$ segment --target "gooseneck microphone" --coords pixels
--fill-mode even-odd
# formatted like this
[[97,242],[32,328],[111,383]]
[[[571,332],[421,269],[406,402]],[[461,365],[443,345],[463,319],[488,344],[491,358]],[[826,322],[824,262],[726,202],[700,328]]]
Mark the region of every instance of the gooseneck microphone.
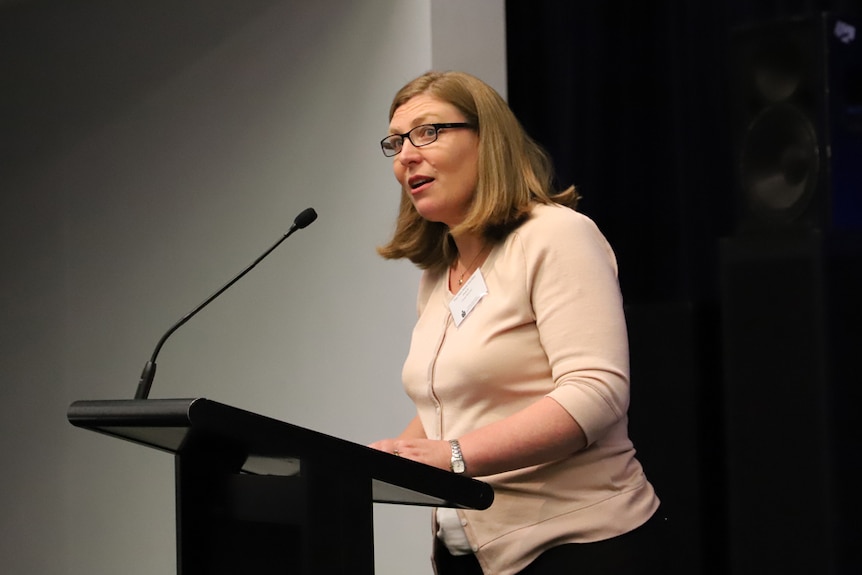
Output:
[[250,271],[286,239],[296,231],[305,228],[317,219],[317,214],[313,208],[307,208],[296,216],[293,223],[287,232],[253,262],[227,283],[172,326],[159,340],[150,359],[145,365],[138,384],[135,399],[147,399],[154,379],[156,368],[156,358],[167,338],[215,299]]

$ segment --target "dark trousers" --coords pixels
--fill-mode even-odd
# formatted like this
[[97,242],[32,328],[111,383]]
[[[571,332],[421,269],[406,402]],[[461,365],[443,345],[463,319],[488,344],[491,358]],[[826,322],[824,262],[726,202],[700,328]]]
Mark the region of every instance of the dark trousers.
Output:
[[[607,540],[591,543],[562,545],[548,549],[522,571],[519,575],[606,575],[610,573],[617,575],[647,575],[676,573],[670,562],[672,558],[669,537],[670,527],[668,518],[659,510],[646,524],[630,532]],[[435,560],[437,564],[438,575],[482,575],[482,569],[474,555],[453,557],[439,541],[435,549]]]

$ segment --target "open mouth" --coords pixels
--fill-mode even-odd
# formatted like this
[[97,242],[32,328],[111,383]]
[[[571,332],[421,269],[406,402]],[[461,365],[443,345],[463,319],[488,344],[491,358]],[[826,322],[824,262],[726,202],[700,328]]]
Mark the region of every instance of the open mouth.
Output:
[[434,181],[434,178],[423,176],[415,176],[409,180],[408,184],[411,190],[415,190],[419,188],[424,185]]

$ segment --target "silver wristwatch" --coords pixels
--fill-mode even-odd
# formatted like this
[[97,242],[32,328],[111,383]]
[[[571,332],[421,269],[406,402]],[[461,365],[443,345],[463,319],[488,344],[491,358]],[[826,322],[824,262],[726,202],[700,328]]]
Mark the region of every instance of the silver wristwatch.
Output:
[[449,441],[451,448],[451,453],[450,468],[454,473],[463,474],[466,469],[465,463],[463,458],[459,441],[454,439]]

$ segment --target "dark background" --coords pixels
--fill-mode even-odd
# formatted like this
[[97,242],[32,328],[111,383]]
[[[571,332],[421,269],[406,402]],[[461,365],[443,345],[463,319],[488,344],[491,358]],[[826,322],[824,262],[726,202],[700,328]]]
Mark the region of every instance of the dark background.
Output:
[[[858,298],[848,285],[860,286],[857,236],[837,237],[827,224],[790,232],[766,230],[751,248],[739,227],[739,184],[735,170],[740,119],[734,112],[734,29],[829,11],[859,20],[862,1],[767,1],[687,2],[622,0],[564,1],[507,1],[508,100],[529,133],[547,148],[554,160],[560,188],[575,183],[584,197],[579,209],[597,221],[617,252],[630,332],[632,363],[631,433],[649,478],[653,481],[675,528],[675,555],[682,573],[862,573],[859,553],[850,551],[860,532],[848,515],[859,510],[858,496],[850,496],[845,477],[856,472],[858,443],[847,438],[847,423],[833,424],[837,414],[850,420],[855,410],[845,406],[860,394],[840,391],[860,386],[852,350],[840,357],[829,350],[858,344]],[[803,369],[788,368],[801,357],[809,357]],[[806,407],[813,404],[828,406],[811,416]],[[812,440],[804,448],[795,440],[802,435]],[[761,390],[754,398],[748,388]]]

